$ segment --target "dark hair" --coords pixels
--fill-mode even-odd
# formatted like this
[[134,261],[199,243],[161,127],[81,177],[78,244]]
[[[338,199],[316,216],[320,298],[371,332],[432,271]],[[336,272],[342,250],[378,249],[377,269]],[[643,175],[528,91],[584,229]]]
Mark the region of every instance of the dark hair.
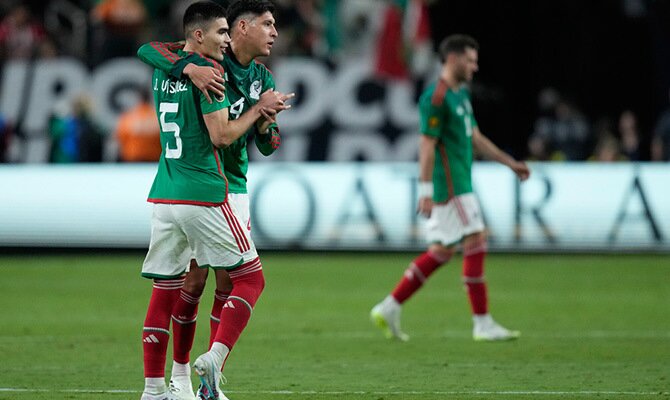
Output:
[[231,28],[232,29],[238,18],[243,15],[249,13],[259,16],[267,12],[274,13],[275,7],[271,1],[267,0],[234,0],[229,6],[227,10],[228,18],[228,22]]
[[196,29],[205,29],[209,23],[218,18],[226,18],[226,10],[218,4],[211,1],[199,1],[190,5],[186,10],[183,17],[183,27],[185,36],[188,36],[188,33]]
[[461,54],[465,52],[467,48],[470,48],[479,51],[479,45],[477,41],[472,37],[468,35],[462,34],[454,34],[445,38],[441,43],[439,47],[439,54],[441,62],[445,62],[449,53],[456,53]]

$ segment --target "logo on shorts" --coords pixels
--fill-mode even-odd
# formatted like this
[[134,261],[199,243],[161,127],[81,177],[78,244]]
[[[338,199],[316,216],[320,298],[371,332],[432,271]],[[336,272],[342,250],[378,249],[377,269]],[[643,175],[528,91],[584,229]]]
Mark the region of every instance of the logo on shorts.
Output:
[[439,121],[438,117],[431,117],[429,120],[429,127],[431,128],[435,128],[439,126]]
[[218,96],[216,95],[214,96],[217,102],[219,102],[219,103],[224,101],[225,99],[225,95]]

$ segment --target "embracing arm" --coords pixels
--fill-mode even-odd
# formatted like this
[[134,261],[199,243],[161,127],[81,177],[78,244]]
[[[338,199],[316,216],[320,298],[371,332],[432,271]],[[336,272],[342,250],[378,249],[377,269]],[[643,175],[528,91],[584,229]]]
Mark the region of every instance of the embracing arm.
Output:
[[180,42],[173,43],[155,42],[151,42],[143,45],[139,48],[137,54],[141,61],[152,67],[163,71],[177,79],[183,79],[186,75],[193,83],[205,96],[208,102],[212,103],[210,91],[217,96],[223,96],[225,82],[222,75],[221,69],[213,67],[213,63],[197,54],[191,54],[185,57],[179,56],[176,52],[184,47],[184,44]]

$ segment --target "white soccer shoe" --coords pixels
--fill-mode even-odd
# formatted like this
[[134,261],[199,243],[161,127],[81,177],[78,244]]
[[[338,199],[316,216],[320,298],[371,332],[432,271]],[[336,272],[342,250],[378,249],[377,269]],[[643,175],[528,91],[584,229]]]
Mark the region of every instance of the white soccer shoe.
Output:
[[508,330],[493,320],[491,316],[487,314],[484,316],[474,316],[473,319],[474,323],[473,332],[473,339],[476,341],[505,341],[518,339],[520,335],[519,331]]
[[167,400],[196,400],[196,397],[193,391],[191,382],[190,377],[179,377],[182,379],[171,379],[169,385],[167,395]]
[[373,324],[382,330],[386,338],[391,339],[397,339],[404,342],[409,340],[409,336],[401,330],[400,326],[401,306],[390,295],[380,303],[374,306],[370,312],[370,318]]
[[215,363],[211,354],[207,352],[198,357],[194,363],[193,366],[197,375],[199,376],[201,383],[198,393],[198,399],[209,400],[228,400],[219,387],[219,383],[223,378],[220,370]]
[[[197,399],[199,400],[204,399],[208,399],[202,390],[202,385],[199,386],[197,393]],[[218,400],[231,400],[227,397],[226,397],[220,389],[216,389],[218,390]]]
[[168,400],[167,394],[165,393],[157,395],[144,392],[143,392],[140,400]]

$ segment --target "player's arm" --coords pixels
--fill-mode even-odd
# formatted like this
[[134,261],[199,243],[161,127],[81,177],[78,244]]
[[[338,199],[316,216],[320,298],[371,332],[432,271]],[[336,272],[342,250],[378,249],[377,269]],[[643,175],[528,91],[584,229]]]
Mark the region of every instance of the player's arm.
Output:
[[435,159],[435,150],[438,143],[438,138],[422,134],[420,138],[419,149],[419,195],[418,212],[427,217],[431,215],[433,204],[433,183],[432,178]]
[[[259,101],[246,112],[241,114],[239,118],[233,121],[229,117],[228,108],[224,107],[212,112],[206,112],[207,108],[203,107],[203,117],[209,133],[212,143],[217,147],[226,147],[233,143],[251,128],[262,115],[262,109],[271,110],[276,113],[289,107],[285,105],[281,99],[286,95],[282,93],[270,90],[262,94]],[[200,105],[205,106],[203,100]],[[226,98],[225,102],[229,105]]]
[[222,96],[225,90],[224,81],[221,71],[213,66],[209,61],[197,54],[192,54],[186,57],[179,56],[176,51],[184,47],[184,42],[169,43],[159,42],[151,42],[143,45],[139,48],[137,54],[141,61],[152,67],[163,71],[177,79],[183,79],[186,75],[193,83],[205,96],[209,103],[213,103],[209,91],[216,96]]
[[433,197],[434,187],[432,178],[434,169],[436,148],[439,143],[444,122],[444,114],[439,105],[432,104],[432,93],[424,93],[421,97],[418,104],[419,112],[419,122],[421,135],[419,145],[419,171],[418,194],[419,200],[417,209],[419,213],[427,217],[431,215],[433,204]]
[[[258,120],[255,125],[256,131],[254,138],[255,145],[264,156],[268,156],[274,153],[279,147],[281,143],[281,138],[279,128],[276,121],[277,114],[270,111],[272,110],[263,110],[263,117]],[[263,90],[271,89],[275,90],[275,83],[272,75],[269,70],[265,69],[265,73],[263,86]],[[282,100],[287,101],[289,97]]]
[[[285,105],[282,109],[278,110],[265,108],[261,110],[262,118],[256,121],[256,128],[255,143],[260,152],[264,155],[267,156],[271,155],[280,145],[281,139],[278,126],[276,122],[276,117],[279,112],[290,108],[290,105]],[[293,92],[288,94],[281,94],[279,100],[284,104],[296,95]]]
[[475,150],[487,158],[507,166],[515,173],[520,180],[524,181],[529,177],[530,171],[525,162],[516,160],[508,154],[500,149],[484,135],[481,132],[476,125],[473,129],[473,133],[472,140]]

